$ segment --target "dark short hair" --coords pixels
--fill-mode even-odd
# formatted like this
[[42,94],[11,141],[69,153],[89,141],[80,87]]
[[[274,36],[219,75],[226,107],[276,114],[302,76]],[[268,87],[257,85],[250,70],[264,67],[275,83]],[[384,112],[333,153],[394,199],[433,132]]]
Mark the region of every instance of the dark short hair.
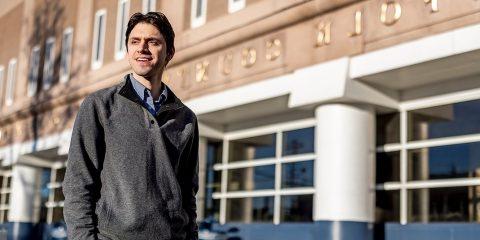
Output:
[[151,24],[157,28],[163,36],[165,40],[167,47],[167,55],[166,64],[172,59],[175,52],[174,42],[175,34],[171,25],[168,19],[163,13],[159,12],[151,12],[144,14],[137,12],[131,16],[127,26],[126,33],[125,43],[128,51],[128,39],[131,32],[134,27],[139,23],[147,23]]

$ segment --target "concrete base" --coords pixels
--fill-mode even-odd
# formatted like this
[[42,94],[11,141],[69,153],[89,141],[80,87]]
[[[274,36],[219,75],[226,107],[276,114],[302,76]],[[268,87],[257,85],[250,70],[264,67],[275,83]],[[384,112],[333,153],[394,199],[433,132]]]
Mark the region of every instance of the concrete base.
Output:
[[370,224],[362,222],[353,222],[343,221],[339,222],[325,221],[318,221],[310,223],[283,223],[278,225],[262,223],[248,224],[232,224],[218,225],[214,226],[214,229],[226,232],[234,227],[240,230],[235,234],[229,234],[229,236],[235,236],[243,240],[263,240],[267,239],[284,240],[316,240],[320,239],[325,240],[373,240],[373,224]]

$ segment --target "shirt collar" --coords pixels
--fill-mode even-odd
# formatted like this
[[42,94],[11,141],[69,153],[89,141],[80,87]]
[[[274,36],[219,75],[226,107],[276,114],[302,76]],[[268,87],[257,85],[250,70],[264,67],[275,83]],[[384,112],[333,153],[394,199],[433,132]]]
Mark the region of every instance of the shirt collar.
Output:
[[[147,90],[151,97],[151,91],[148,89],[136,79],[133,76],[133,74],[129,74],[131,81],[132,84],[135,91],[142,101],[143,101],[144,97],[144,93],[145,89]],[[156,101],[155,99],[154,102],[158,102],[162,103],[163,102],[167,99],[168,95],[168,93],[167,88],[165,84],[161,84],[163,89],[161,94]]]

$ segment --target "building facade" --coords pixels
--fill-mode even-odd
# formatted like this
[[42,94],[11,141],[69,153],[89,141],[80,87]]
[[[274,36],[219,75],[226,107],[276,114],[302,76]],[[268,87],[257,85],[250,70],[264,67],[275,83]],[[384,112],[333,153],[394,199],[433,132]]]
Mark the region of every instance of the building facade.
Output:
[[66,166],[71,133],[76,114],[84,97],[96,90],[116,84],[130,71],[125,57],[124,33],[130,15],[136,12],[163,11],[170,20],[176,33],[176,54],[167,67],[163,80],[198,116],[200,127],[200,188],[197,200],[199,220],[215,221],[214,228],[221,230],[239,228],[234,234],[246,239],[475,239],[480,232],[480,68],[480,0],[177,0],[0,0],[0,223],[9,239],[61,238],[64,234],[62,182]]

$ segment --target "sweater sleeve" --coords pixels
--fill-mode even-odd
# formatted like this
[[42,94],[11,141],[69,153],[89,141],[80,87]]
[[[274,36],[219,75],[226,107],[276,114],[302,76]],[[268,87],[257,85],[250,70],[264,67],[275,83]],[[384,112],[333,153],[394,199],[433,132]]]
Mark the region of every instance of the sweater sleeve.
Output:
[[188,158],[186,162],[188,164],[183,168],[187,171],[183,175],[184,178],[182,190],[183,200],[183,206],[187,213],[189,217],[189,222],[187,226],[187,240],[198,240],[198,226],[196,220],[197,216],[196,195],[198,191],[199,186],[198,185],[198,159],[199,141],[198,124],[196,119],[194,122],[194,132],[190,142]]
[[100,194],[100,173],[105,150],[105,146],[103,136],[103,130],[98,117],[93,98],[89,96],[83,102],[78,113],[75,121],[69,150],[66,173],[63,185],[63,190],[65,198],[64,207],[64,215],[67,226],[68,234],[68,239],[97,239],[97,221],[95,211],[95,206]]

